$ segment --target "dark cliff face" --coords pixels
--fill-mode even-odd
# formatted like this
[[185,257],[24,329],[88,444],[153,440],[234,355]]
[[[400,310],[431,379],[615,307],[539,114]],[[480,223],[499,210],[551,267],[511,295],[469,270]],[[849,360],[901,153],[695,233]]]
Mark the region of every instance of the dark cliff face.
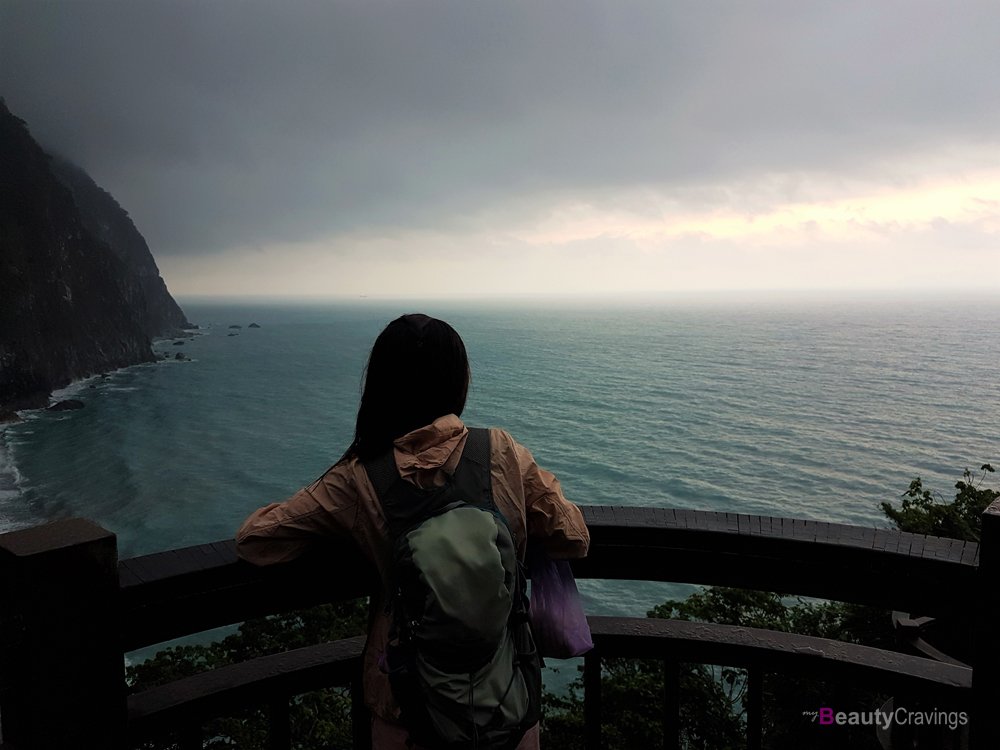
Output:
[[[71,192],[54,175],[48,155],[33,140],[23,122],[11,114],[0,99],[0,408],[24,408],[46,405],[49,392],[79,377],[154,359],[150,344],[151,331],[160,332],[165,320],[179,320],[179,327],[187,324],[178,308],[175,313],[154,297],[150,303],[145,289],[156,286],[143,278],[160,280],[150,256],[148,267],[141,273],[135,261],[125,261],[88,227],[94,218],[83,218]],[[153,312],[163,306],[168,311],[158,319]]]
[[109,193],[101,188],[80,168],[60,156],[52,156],[51,167],[54,174],[71,192],[84,227],[90,234],[108,246],[125,265],[140,284],[145,302],[144,309],[134,311],[139,314],[145,331],[151,337],[168,336],[190,326],[183,313],[168,291],[146,242],[135,226],[128,214]]

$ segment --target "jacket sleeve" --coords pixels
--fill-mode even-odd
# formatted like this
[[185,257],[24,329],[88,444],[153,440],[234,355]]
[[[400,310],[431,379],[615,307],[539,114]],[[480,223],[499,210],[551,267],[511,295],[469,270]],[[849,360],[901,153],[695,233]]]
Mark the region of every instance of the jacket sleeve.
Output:
[[294,560],[319,541],[333,537],[348,538],[356,522],[358,503],[350,473],[340,467],[335,467],[314,483],[300,490],[286,501],[265,506],[253,512],[243,523],[236,535],[238,556],[256,565],[266,565]]
[[540,542],[552,558],[578,558],[586,556],[589,546],[590,536],[581,512],[577,506],[565,498],[558,480],[553,474],[538,466],[529,450],[512,439],[516,453],[524,490],[527,531],[527,536]]

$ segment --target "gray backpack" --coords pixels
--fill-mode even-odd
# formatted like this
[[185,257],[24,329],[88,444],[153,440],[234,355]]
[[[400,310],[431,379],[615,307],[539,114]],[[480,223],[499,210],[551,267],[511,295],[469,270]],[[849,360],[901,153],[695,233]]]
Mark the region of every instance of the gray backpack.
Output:
[[540,719],[541,663],[530,631],[524,572],[509,525],[493,501],[490,478],[490,445],[488,429],[470,429],[463,455],[453,476],[441,487],[423,491],[400,477],[391,451],[365,465],[387,520],[393,552],[386,603],[392,619],[389,644],[383,664],[412,742],[433,750],[513,750],[525,732]]

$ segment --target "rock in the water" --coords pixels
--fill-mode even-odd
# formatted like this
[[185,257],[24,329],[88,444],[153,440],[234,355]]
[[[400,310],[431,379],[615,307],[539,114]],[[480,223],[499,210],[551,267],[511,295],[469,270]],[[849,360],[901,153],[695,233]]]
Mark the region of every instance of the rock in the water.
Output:
[[16,411],[10,410],[5,410],[7,411],[0,410],[0,424],[5,423],[14,423],[22,421],[21,418]]
[[240,334],[233,332],[232,332],[227,335],[231,337],[233,336],[237,336]]
[[175,346],[180,346],[184,345],[185,342],[183,341],[177,341],[173,342],[174,347]]
[[84,408],[84,403],[81,401],[73,399],[67,399],[48,406],[48,411],[59,411],[74,410]]
[[185,360],[186,358],[184,354],[180,352],[178,352],[175,356],[175,360]]
[[258,324],[256,323],[252,323],[247,327],[252,329],[262,327]]
[[241,329],[242,327],[243,326],[239,325],[234,324],[229,326],[230,329]]

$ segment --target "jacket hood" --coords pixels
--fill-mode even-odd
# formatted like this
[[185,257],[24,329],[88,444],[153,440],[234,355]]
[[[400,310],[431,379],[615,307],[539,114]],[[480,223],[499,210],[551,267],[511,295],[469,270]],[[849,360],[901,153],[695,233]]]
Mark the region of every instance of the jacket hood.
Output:
[[436,420],[431,424],[408,433],[394,441],[394,457],[401,476],[421,487],[429,487],[444,483],[444,474],[452,474],[457,466],[468,435],[468,430],[459,417],[452,413]]

